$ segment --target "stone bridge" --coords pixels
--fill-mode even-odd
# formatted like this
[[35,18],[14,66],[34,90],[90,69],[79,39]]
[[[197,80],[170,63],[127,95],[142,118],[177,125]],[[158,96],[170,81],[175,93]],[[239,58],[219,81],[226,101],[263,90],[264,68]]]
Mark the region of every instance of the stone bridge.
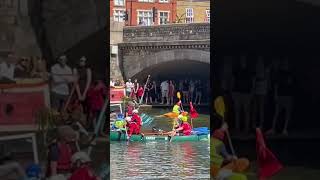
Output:
[[159,79],[164,79],[169,78],[171,79],[193,77],[205,78],[209,77],[210,69],[210,24],[206,23],[196,23],[194,24],[177,24],[157,26],[147,27],[125,27],[123,31],[123,43],[119,44],[119,60],[120,68],[125,79],[131,78],[144,79],[149,74],[153,77]]

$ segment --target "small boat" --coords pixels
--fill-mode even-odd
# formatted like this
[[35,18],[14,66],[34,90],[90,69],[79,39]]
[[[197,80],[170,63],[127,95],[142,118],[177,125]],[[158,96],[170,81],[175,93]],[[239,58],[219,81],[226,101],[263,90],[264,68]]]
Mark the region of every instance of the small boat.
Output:
[[[135,142],[139,141],[143,142],[144,141],[168,141],[169,139],[167,135],[156,134],[145,134],[143,138],[142,135],[132,135],[130,139],[131,141],[135,141]],[[194,141],[208,141],[210,138],[210,134],[202,134],[198,135],[182,136],[173,136],[171,142],[175,142]],[[111,131],[110,134],[110,141],[119,141],[118,132],[116,131]],[[125,141],[126,139],[126,134],[124,133],[122,133],[120,139],[120,141]]]

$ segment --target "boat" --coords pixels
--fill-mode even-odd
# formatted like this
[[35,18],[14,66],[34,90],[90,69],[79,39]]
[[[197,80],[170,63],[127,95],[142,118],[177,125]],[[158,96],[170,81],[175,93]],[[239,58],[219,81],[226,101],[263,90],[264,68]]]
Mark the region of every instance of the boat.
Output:
[[[169,140],[168,135],[154,134],[145,134],[143,138],[141,135],[132,135],[130,139],[130,141],[138,142],[153,141],[167,141]],[[173,136],[171,142],[176,142],[195,141],[209,141],[210,137],[210,134],[201,134],[199,135],[181,136]],[[118,132],[116,131],[111,131],[110,134],[110,141],[119,141],[118,136]],[[123,133],[121,135],[120,141],[125,141],[126,139],[126,135],[127,134]]]

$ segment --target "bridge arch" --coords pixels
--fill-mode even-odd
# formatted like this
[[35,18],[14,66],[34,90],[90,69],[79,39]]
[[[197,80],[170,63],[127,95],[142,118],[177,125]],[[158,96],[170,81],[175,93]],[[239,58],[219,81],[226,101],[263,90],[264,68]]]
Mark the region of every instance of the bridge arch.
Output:
[[137,56],[133,59],[132,57],[124,58],[123,61],[123,70],[125,79],[131,78],[144,79],[149,74],[154,77],[158,79],[164,79],[172,77],[179,78],[203,78],[207,77],[210,73],[210,52],[204,50],[198,49],[174,49],[170,50],[164,50],[147,55],[143,55]]

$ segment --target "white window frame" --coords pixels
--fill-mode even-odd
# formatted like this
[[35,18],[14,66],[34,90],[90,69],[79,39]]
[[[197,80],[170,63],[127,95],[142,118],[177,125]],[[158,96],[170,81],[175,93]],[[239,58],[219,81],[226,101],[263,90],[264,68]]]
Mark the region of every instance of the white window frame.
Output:
[[[121,9],[115,8],[113,11],[113,17],[114,21],[119,22],[124,22],[123,17],[125,14],[125,9]],[[116,18],[116,13],[115,12],[117,11],[123,11],[123,16],[118,18],[120,19],[119,20],[117,19]]]
[[206,22],[210,22],[210,9],[207,9],[206,12]]
[[[117,6],[125,6],[126,2],[126,0],[114,0],[114,5]],[[119,1],[123,1],[123,5],[122,5],[117,4],[115,3]]]
[[160,14],[161,13],[167,13],[168,14],[167,19],[167,24],[170,23],[170,11],[158,11],[158,23],[159,25],[163,25],[164,24],[160,24],[160,17],[161,19]]
[[159,3],[169,3],[169,0],[159,0]]
[[138,2],[141,2],[152,3],[155,1],[153,0],[138,0]]
[[151,19],[150,24],[144,25],[145,26],[149,26],[153,25],[153,13],[152,9],[147,10],[145,9],[138,9],[136,10],[137,14],[137,23],[139,27],[139,19],[140,15],[139,17],[139,12],[147,12],[151,13],[151,18],[150,16]]
[[[186,13],[185,18],[186,16],[185,23],[193,23],[194,21],[194,13],[193,8],[186,8]],[[189,17],[191,21],[187,21],[187,20]]]

